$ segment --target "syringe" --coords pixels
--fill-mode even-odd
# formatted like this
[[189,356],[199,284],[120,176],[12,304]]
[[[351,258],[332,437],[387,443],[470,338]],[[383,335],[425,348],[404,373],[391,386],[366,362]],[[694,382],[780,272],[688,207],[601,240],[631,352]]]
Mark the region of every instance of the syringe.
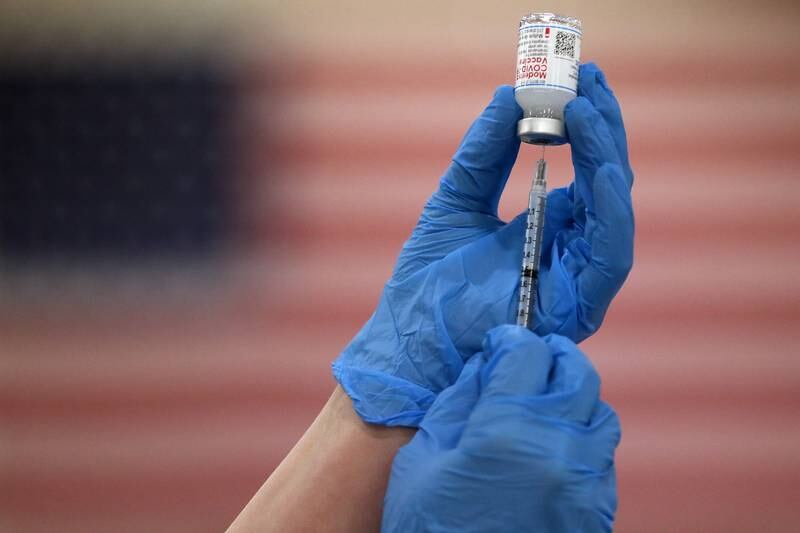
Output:
[[546,189],[546,173],[547,165],[544,159],[544,147],[541,156],[537,164],[536,172],[531,185],[527,215],[519,295],[519,304],[517,316],[517,325],[530,328],[530,316],[535,309],[536,301],[539,265],[541,251],[547,190]]

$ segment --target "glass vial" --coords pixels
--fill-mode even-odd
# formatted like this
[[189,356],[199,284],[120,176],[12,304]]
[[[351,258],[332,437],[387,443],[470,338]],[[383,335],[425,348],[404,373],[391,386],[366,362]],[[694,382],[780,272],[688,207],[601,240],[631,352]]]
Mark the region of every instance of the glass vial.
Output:
[[548,13],[531,13],[520,20],[515,89],[515,98],[525,114],[518,123],[517,134],[523,142],[544,145],[564,144],[566,137],[563,115],[564,106],[577,95],[578,71],[582,32],[582,27],[579,19]]

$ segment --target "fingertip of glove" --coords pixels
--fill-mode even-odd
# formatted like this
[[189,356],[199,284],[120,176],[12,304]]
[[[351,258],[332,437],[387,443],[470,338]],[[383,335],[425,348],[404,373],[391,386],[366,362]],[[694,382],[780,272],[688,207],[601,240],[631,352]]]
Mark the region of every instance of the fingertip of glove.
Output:
[[582,78],[588,76],[593,76],[597,73],[602,71],[598,65],[594,62],[588,62],[580,65],[579,70],[579,76]]
[[534,335],[526,328],[513,324],[501,324],[490,329],[487,333],[487,337],[500,337],[508,335],[523,335],[527,334]]
[[610,93],[612,92],[608,84],[604,73],[600,67],[593,62],[590,62],[579,66],[579,95],[590,91],[592,87],[598,85],[605,91]]
[[493,98],[498,99],[503,99],[508,100],[514,98],[514,87],[508,84],[504,84],[496,87]]
[[506,119],[513,122],[516,127],[516,120],[522,116],[522,110],[517,103],[514,94],[514,87],[509,85],[500,85],[495,89],[489,109],[494,109]]
[[504,324],[489,330],[484,341],[484,352],[488,355],[490,359],[495,357],[495,355],[508,349],[513,349],[521,344],[544,344],[541,338],[525,327],[511,324]]

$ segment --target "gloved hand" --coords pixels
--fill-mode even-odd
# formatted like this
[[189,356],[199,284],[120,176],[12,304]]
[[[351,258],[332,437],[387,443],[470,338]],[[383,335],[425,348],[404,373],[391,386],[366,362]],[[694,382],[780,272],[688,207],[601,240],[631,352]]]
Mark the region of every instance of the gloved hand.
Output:
[[395,457],[384,503],[382,532],[429,532],[589,532],[611,531],[616,507],[614,452],[620,438],[620,426],[615,411],[599,399],[600,379],[589,361],[568,338],[552,335],[541,338],[519,326],[499,326],[488,333],[482,351],[469,360],[456,383],[442,392],[429,410],[414,438]]
[[[439,392],[456,381],[466,359],[479,350],[485,333],[497,325],[515,322],[525,223],[524,213],[507,225],[497,217],[497,204],[520,148],[515,126],[522,114],[514,99],[512,86],[498,88],[491,102],[467,132],[439,186],[426,205],[411,238],[406,242],[374,314],[332,366],[335,377],[351,398],[358,414],[367,422],[389,425],[417,426]],[[578,96],[565,108],[565,120],[575,171],[575,181],[571,187],[553,190],[548,197],[536,306],[532,314],[536,334],[558,333],[578,342],[598,329],[609,305],[632,266],[634,224],[630,192],[632,177],[620,109],[599,68],[590,64],[581,66]]]

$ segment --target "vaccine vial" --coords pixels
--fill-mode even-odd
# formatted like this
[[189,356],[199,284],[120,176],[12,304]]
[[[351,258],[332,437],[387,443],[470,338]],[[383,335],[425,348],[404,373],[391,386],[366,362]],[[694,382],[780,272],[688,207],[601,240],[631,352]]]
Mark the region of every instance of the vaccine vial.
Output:
[[525,114],[518,123],[517,134],[523,142],[542,145],[554,145],[566,143],[566,137],[563,115],[564,106],[577,95],[577,88],[582,30],[580,20],[551,13],[530,13],[520,20],[515,89],[515,98]]

